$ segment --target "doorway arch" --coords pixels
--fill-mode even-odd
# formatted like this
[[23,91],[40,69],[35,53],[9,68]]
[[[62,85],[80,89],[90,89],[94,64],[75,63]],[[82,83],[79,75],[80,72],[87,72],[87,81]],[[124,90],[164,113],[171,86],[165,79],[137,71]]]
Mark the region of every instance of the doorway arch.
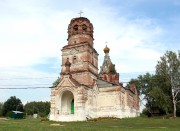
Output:
[[74,96],[72,92],[67,90],[63,92],[61,99],[61,110],[63,114],[74,114]]

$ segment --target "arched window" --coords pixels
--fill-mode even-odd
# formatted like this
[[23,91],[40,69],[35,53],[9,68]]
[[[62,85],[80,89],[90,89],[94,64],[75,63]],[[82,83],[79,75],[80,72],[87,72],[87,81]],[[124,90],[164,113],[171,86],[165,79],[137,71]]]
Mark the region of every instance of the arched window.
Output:
[[87,27],[84,23],[82,26],[82,28],[83,32],[87,32]]
[[78,25],[75,25],[73,28],[74,32],[77,32],[78,30]]

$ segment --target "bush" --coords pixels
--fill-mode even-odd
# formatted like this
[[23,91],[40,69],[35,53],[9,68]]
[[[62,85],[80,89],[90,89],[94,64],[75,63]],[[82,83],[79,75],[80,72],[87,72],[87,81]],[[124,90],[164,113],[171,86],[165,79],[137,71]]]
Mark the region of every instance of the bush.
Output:
[[42,112],[40,112],[39,115],[41,117],[46,117],[47,116],[46,113]]
[[6,115],[6,117],[8,117],[12,118],[13,114],[13,112],[12,111],[8,111]]
[[145,117],[150,117],[151,115],[149,111],[145,108],[144,108],[141,114],[142,117],[147,116]]
[[41,117],[40,120],[43,121],[47,121],[49,119],[45,117]]

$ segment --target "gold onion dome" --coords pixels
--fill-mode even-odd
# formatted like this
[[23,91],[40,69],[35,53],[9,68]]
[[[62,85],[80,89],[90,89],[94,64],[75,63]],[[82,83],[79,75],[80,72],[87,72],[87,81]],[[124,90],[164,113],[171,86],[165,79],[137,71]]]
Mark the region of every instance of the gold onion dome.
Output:
[[110,50],[107,46],[106,44],[106,47],[104,49],[104,53],[109,53]]

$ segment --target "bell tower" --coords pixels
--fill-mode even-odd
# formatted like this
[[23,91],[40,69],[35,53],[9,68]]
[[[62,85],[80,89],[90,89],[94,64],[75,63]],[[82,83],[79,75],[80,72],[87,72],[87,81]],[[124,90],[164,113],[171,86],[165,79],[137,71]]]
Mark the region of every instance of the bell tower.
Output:
[[98,54],[96,50],[94,49],[93,44],[93,26],[89,20],[87,18],[83,17],[79,17],[77,18],[73,18],[70,23],[68,27],[68,39],[67,37],[68,44],[62,48],[62,66],[61,75],[65,74],[66,70],[65,65],[67,58],[71,64],[70,71],[70,73],[75,80],[81,84],[86,85],[90,87],[93,85],[94,81],[94,79],[97,79],[98,75]]
[[93,26],[88,19],[83,17],[78,17],[80,18],[76,18],[72,19],[68,27],[68,44],[71,45],[81,43],[88,42],[92,47],[93,45]]

